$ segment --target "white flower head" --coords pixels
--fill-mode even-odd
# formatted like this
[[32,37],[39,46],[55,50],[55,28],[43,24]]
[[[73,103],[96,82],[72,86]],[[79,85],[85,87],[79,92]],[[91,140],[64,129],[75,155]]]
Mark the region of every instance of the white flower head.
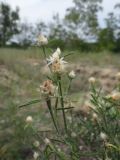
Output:
[[40,34],[37,41],[37,45],[40,46],[47,45],[48,44],[48,40],[45,36],[41,35]]
[[90,83],[94,84],[96,81],[97,80],[93,77],[91,77],[88,79],[89,83]]
[[72,123],[72,117],[70,116],[65,117],[68,119],[69,123]]
[[94,115],[92,115],[94,119],[97,119],[98,117],[99,116],[95,113],[92,114]]
[[101,132],[100,134],[100,138],[105,141],[107,139],[107,135],[105,133]]
[[77,136],[75,132],[72,132],[71,135],[71,137],[76,138],[74,137],[78,137]]
[[75,72],[73,70],[69,73],[68,77],[69,75],[69,78],[74,79],[76,76]]
[[50,140],[47,138],[45,138],[44,141],[46,145],[49,145],[50,144]]
[[37,160],[39,156],[39,153],[38,152],[34,152],[33,157],[35,160]]
[[32,123],[33,121],[33,120],[32,116],[27,116],[26,119],[26,123]]
[[48,58],[50,59],[47,59],[48,63],[48,65],[52,64],[56,59],[60,59],[60,56],[61,52],[60,48],[56,48],[58,49],[52,54],[53,55]]
[[61,148],[56,149],[59,151],[57,152],[61,152]]
[[57,50],[52,54],[53,55],[49,57],[51,58],[47,59],[48,63],[48,64],[51,68],[52,72],[56,73],[60,73],[64,71],[65,67],[65,64],[68,62],[64,61],[64,57],[60,57],[61,51],[58,47]]
[[61,73],[65,71],[65,64],[68,63],[64,61],[63,58],[63,57],[59,59],[57,59],[52,63],[51,68],[54,73]]
[[79,149],[82,150],[83,148],[83,146],[79,146]]

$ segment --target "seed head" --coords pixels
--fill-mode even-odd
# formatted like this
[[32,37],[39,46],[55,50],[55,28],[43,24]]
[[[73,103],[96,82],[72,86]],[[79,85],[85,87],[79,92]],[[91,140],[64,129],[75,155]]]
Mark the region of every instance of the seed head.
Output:
[[47,80],[42,83],[44,84],[40,86],[42,94],[44,95],[51,96],[55,94],[57,89],[57,87],[52,84],[54,83],[50,80]]

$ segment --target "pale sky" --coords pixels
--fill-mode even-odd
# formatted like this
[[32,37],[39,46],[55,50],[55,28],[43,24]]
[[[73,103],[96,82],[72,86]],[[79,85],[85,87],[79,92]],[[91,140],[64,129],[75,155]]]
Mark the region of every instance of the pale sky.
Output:
[[[14,8],[16,7],[14,6],[19,6],[20,10],[20,16],[22,20],[27,20],[29,22],[37,22],[37,20],[41,20],[47,22],[49,22],[52,18],[55,13],[59,13],[60,17],[63,18],[65,13],[66,8],[73,6],[72,0],[0,0],[0,2],[2,1],[7,2]],[[120,0],[103,0],[103,2],[104,12],[99,16],[100,22],[102,25],[103,23],[103,18],[106,14],[112,10],[114,5],[119,2],[120,2]]]

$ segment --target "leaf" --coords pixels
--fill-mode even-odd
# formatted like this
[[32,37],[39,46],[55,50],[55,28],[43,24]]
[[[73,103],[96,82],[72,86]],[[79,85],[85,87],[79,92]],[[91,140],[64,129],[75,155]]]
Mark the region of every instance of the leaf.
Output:
[[55,139],[53,139],[53,138],[49,140],[60,143],[64,143],[64,141],[63,140]]
[[85,153],[80,153],[79,156],[81,157],[82,156],[89,157],[94,156],[98,156],[102,154],[101,152],[93,152],[95,153],[89,152],[83,152]]
[[65,55],[63,56],[65,57],[69,56],[75,52],[71,52]]
[[22,105],[21,105],[17,107],[20,108],[30,105],[41,102],[41,99],[35,99],[37,100],[33,100]]
[[[64,110],[73,109],[75,107],[67,107],[65,108],[64,109]],[[62,110],[64,108],[59,108],[56,110]]]
[[49,76],[46,76],[48,79],[53,81],[53,78]]

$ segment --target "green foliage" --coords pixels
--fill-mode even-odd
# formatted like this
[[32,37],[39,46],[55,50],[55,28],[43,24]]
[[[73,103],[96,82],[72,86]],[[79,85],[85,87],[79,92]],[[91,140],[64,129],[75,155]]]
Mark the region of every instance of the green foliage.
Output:
[[114,34],[112,29],[108,28],[104,29],[102,29],[99,33],[99,37],[98,42],[100,46],[101,49],[106,49],[110,51],[113,51],[115,47],[115,39]]
[[55,49],[59,46],[62,50],[65,49],[65,41],[58,39],[51,39],[50,44],[49,42],[49,47]]
[[88,53],[87,52],[99,51],[99,48],[98,43],[94,43],[86,42],[82,40],[81,40],[78,38],[75,38],[68,40],[66,46],[69,50],[71,50],[75,49],[73,50],[77,49],[79,51]]
[[59,15],[60,14],[57,14],[53,16],[53,22],[49,24],[51,25],[48,26],[50,31],[49,36],[50,39],[59,39],[65,41],[67,37],[68,34],[64,26],[64,22],[60,20]]
[[84,0],[77,1],[79,0],[73,0],[73,2],[75,5],[75,6],[68,9],[67,10],[66,17],[65,15],[65,20],[68,21],[68,26],[72,29],[74,28],[76,32],[78,31],[82,31],[82,37],[83,35],[83,34],[88,35],[92,35],[96,34],[97,31],[99,26],[98,22],[97,13],[103,8],[100,5],[102,1],[100,0],[93,0],[95,1],[88,0],[84,1]]
[[7,4],[2,2],[0,5],[0,16],[1,14],[0,20],[1,24],[0,31],[0,45],[4,45],[2,46],[6,45],[6,42],[15,34],[19,33],[18,24],[18,22],[17,22],[19,19],[19,10],[17,7],[15,11],[11,9],[11,7]]
[[[94,1],[88,0],[73,0],[74,6],[67,9],[66,12],[64,19],[60,19],[59,14],[55,14],[53,17],[53,21],[50,22],[52,23],[47,24],[43,22],[38,22],[34,25],[29,23],[18,23],[20,18],[19,15],[19,9],[17,8],[13,11],[9,4],[1,2],[0,7],[0,15],[1,13],[0,20],[1,24],[0,31],[0,46],[5,46],[7,41],[8,43],[10,39],[11,41],[12,36],[15,35],[15,42],[11,42],[11,47],[16,47],[27,48],[31,45],[35,45],[36,38],[39,34],[43,33],[48,36],[51,40],[49,46],[54,49],[59,45],[62,49],[67,48],[71,50],[72,49],[76,49],[76,50],[88,52],[89,51],[99,51],[108,50],[112,52],[118,52],[120,51],[119,46],[119,36],[120,20],[119,11],[118,13],[113,11],[109,13],[108,14],[106,18],[105,16],[105,27],[103,28],[100,26],[98,18],[98,14],[102,9],[101,5],[102,1],[103,0],[92,0]],[[119,10],[119,4],[116,4],[115,7],[116,10]]]
[[117,38],[114,49],[113,51],[117,53],[119,53],[120,51],[120,38]]

